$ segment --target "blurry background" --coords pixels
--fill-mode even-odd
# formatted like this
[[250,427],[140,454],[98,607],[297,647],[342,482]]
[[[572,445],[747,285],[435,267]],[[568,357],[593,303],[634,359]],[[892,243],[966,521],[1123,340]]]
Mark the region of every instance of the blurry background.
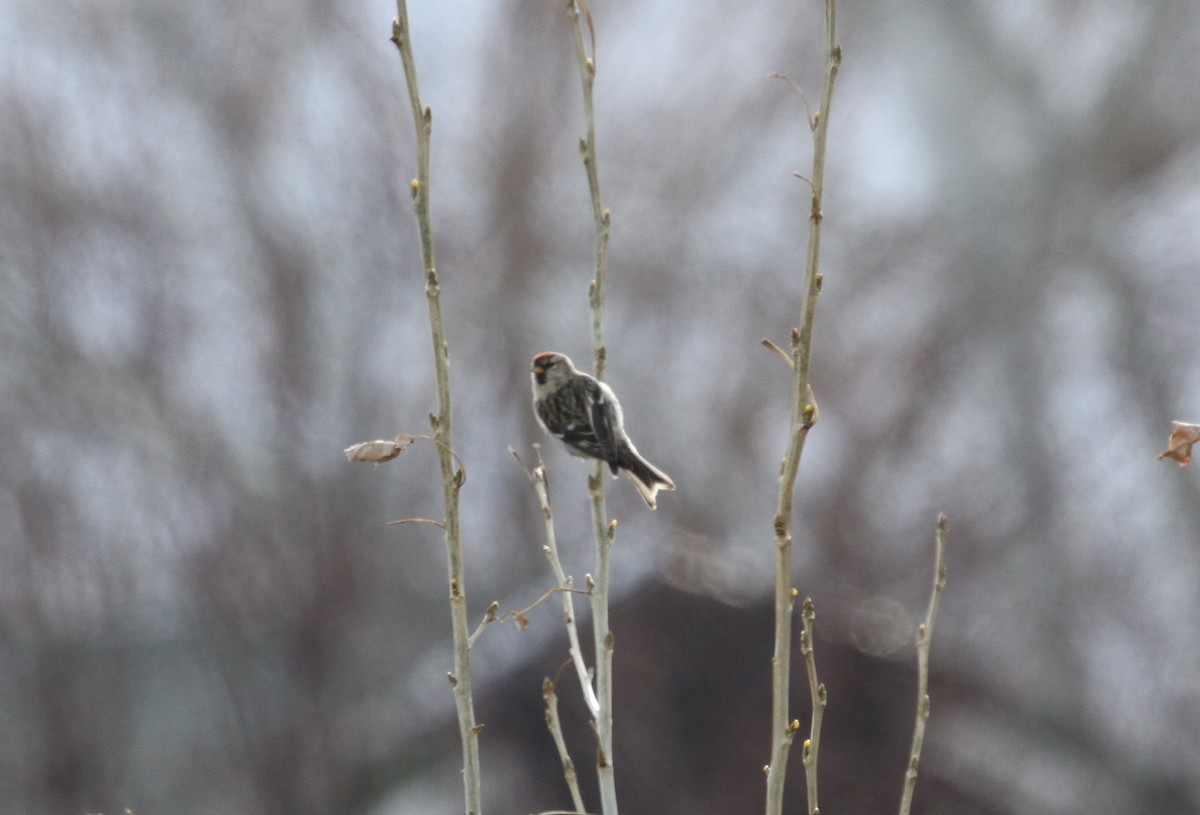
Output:
[[[15,813],[413,813],[462,811],[442,547],[436,528],[385,521],[442,514],[435,455],[426,443],[387,466],[348,465],[340,451],[354,441],[425,431],[436,400],[409,180],[416,171],[411,122],[387,2],[8,1],[0,10],[0,434],[0,810]],[[796,586],[818,604],[818,661],[831,695],[823,748],[822,809],[886,812],[898,801],[913,709],[913,629],[928,597],[935,513],[950,515],[949,581],[933,642],[933,702],[916,812],[1200,813],[1200,471],[1155,462],[1173,419],[1200,421],[1200,7],[1190,0],[861,1],[839,10],[844,61],[833,105],[814,379],[821,415],[800,470]],[[598,147],[604,200],[613,213],[607,368],[639,447],[680,485],[649,514],[627,482],[616,482],[617,784],[628,812],[744,813],[761,807],[768,729],[774,488],[787,424],[789,372],[759,341],[785,342],[798,313],[808,212],[810,144],[801,97],[769,72],[787,72],[816,100],[823,57],[822,3],[596,2]],[[590,361],[586,292],[592,266],[591,214],[577,145],[584,123],[569,23],[560,0],[412,4],[422,94],[434,111],[433,206],[451,350],[472,620],[493,600],[520,609],[551,585],[533,493],[507,450],[542,440],[528,406],[528,358],[550,348]],[[559,611],[553,603],[533,610],[528,632],[495,625],[479,641],[474,665],[490,811],[522,813],[570,806],[542,719],[539,683],[567,658]],[[547,446],[563,560],[577,579],[592,568],[583,465]],[[592,756],[582,707],[564,683],[564,714],[584,777]]]

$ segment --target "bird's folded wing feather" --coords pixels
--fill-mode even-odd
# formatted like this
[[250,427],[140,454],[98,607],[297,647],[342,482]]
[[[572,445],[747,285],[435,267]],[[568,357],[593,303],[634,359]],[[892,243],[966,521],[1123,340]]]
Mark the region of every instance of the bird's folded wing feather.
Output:
[[604,392],[598,388],[589,391],[588,396],[592,427],[595,433],[597,446],[603,453],[603,459],[612,460],[616,455],[616,445],[615,436],[612,425],[612,410],[606,399]]

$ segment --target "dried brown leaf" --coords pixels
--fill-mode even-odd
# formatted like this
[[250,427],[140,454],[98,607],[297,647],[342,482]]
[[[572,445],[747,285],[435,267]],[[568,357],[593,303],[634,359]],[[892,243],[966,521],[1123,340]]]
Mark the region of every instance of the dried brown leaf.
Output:
[[1175,459],[1181,467],[1187,465],[1191,459],[1193,445],[1200,441],[1200,424],[1192,424],[1180,422],[1173,422],[1167,450],[1157,456],[1157,460],[1161,461],[1165,458]]
[[415,437],[407,434],[400,434],[393,440],[380,440],[361,442],[345,449],[344,452],[350,462],[364,462],[379,463],[389,461],[397,457],[402,453],[415,441]]

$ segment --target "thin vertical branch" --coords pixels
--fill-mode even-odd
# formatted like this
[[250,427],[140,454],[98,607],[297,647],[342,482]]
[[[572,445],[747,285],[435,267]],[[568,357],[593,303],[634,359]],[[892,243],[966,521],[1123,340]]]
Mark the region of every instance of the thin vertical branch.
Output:
[[397,0],[397,16],[393,21],[392,39],[400,52],[409,93],[416,132],[418,173],[411,186],[421,245],[426,293],[435,367],[438,408],[430,419],[439,453],[445,513],[443,524],[449,579],[449,593],[454,649],[454,671],[448,676],[454,691],[462,744],[465,809],[467,815],[482,815],[478,735],[480,728],[476,725],[471,687],[469,635],[460,525],[459,492],[465,477],[465,469],[456,463],[452,453],[452,422],[449,355],[440,304],[440,295],[430,211],[430,141],[432,122],[431,109],[421,103],[405,0]]
[[[791,338],[793,378],[791,417],[788,442],[779,480],[778,507],[774,520],[776,555],[775,605],[776,621],[772,667],[773,687],[771,760],[767,768],[766,814],[773,815],[782,813],[787,756],[799,724],[790,719],[788,711],[793,605],[796,593],[792,585],[791,531],[795,482],[808,431],[815,424],[818,414],[809,379],[812,337],[816,304],[822,283],[819,261],[827,128],[834,84],[841,60],[841,51],[836,41],[836,0],[826,0],[826,60],[819,107],[813,118],[813,155],[810,179],[812,192],[801,324],[793,329]],[[810,778],[815,780],[818,742],[812,739],[806,746],[805,766]],[[814,789],[809,796],[809,815],[815,815],[817,809]]]
[[930,644],[934,623],[946,577],[944,558],[945,543],[948,530],[948,521],[945,514],[939,514],[935,536],[935,555],[933,583],[925,620],[918,628],[916,642],[918,661],[917,706],[912,744],[899,811],[900,815],[908,815],[918,775],[920,755],[922,749],[926,724],[930,710],[930,698],[928,694],[928,667]]
[[615,643],[614,636],[609,627],[609,579],[611,554],[616,528],[615,519],[606,526],[603,522],[605,513],[603,489],[603,472],[589,476],[589,486],[592,500],[596,554],[596,574],[587,576],[592,603],[596,693],[600,713],[593,719],[597,741],[597,768],[602,815],[618,815],[613,754],[613,656]]
[[804,742],[802,750],[802,761],[805,769],[808,812],[813,813],[818,812],[818,788],[817,765],[823,716],[827,702],[826,688],[818,679],[813,643],[813,634],[815,618],[815,608],[811,599],[806,597],[802,607],[802,630],[800,644],[805,663],[809,687],[812,712],[809,738]]
[[[592,678],[586,666],[579,640],[572,596],[573,582],[563,569],[558,551],[553,521],[553,514],[549,499],[548,477],[539,445],[534,444],[538,465],[532,470],[527,470],[516,451],[509,449],[521,465],[536,494],[543,518],[546,541],[543,551],[555,575],[562,598],[564,618],[569,640],[569,651],[585,701],[594,721],[600,716],[601,708],[592,684]],[[543,684],[543,697],[546,704],[546,721],[562,762],[564,777],[578,813],[585,813],[584,806],[578,784],[575,766],[569,755],[562,733],[555,682],[547,678]]]
[[570,756],[563,736],[560,719],[558,715],[558,700],[554,682],[548,678],[543,682],[543,695],[546,706],[546,721],[562,762],[564,777],[569,789],[576,812],[581,814],[586,812],[578,782],[574,764]]
[[511,451],[520,463],[537,496],[543,519],[546,542],[543,547],[543,551],[555,575],[562,599],[564,619],[569,641],[569,651],[588,709],[593,717],[598,716],[600,707],[592,683],[590,673],[585,663],[578,635],[573,599],[573,579],[565,573],[558,552],[552,512],[549,500],[547,473],[539,445],[534,444],[538,465],[531,471],[526,469],[515,451]]
[[[595,677],[599,711],[594,721],[598,743],[597,766],[602,812],[606,815],[617,815],[617,807],[613,753],[612,671],[614,640],[609,624],[608,598],[611,552],[616,526],[616,521],[608,522],[605,495],[605,465],[598,461],[588,481],[596,555],[595,573],[590,579],[595,657]],[[603,329],[603,321],[607,274],[610,213],[602,204],[597,165],[593,88],[596,74],[594,25],[585,0],[569,0],[568,4],[582,85],[586,135],[579,145],[588,180],[595,230],[595,273],[589,285],[589,298],[595,377],[603,380],[606,358]],[[588,24],[594,54],[589,58],[584,40],[581,10]]]
[[[594,360],[594,374],[597,379],[603,379],[606,360],[603,330],[603,315],[607,281],[608,245],[611,222],[611,212],[603,207],[598,175],[593,94],[596,71],[594,25],[585,0],[569,0],[568,10],[571,20],[582,85],[586,134],[579,145],[588,180],[595,230],[595,257],[594,276],[589,286],[589,298]],[[588,25],[594,56],[589,57],[585,46],[580,7]]]

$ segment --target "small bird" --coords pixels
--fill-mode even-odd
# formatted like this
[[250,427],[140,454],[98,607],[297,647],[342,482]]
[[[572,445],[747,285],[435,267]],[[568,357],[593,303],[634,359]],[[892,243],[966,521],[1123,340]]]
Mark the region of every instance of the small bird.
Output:
[[600,459],[608,464],[614,477],[623,469],[649,508],[656,509],[656,495],[659,490],[674,490],[675,486],[670,477],[641,457],[624,430],[622,410],[616,397],[608,385],[576,369],[570,359],[561,353],[545,352],[537,355],[532,359],[531,374],[534,412],[541,426],[551,435],[561,440],[576,457]]

